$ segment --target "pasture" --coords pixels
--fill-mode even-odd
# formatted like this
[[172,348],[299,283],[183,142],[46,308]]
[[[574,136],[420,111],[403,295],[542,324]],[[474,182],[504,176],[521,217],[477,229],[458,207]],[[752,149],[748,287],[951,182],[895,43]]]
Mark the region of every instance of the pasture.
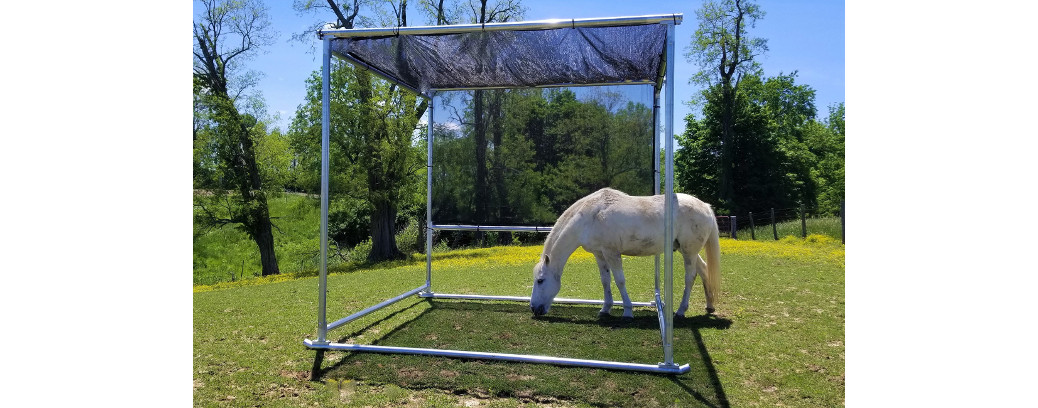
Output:
[[[197,285],[194,294],[194,404],[212,406],[509,406],[840,406],[844,400],[844,246],[824,236],[806,240],[754,242],[722,239],[722,290],[716,317],[701,316],[704,304],[701,281],[697,279],[687,319],[675,319],[675,362],[692,364],[691,373],[674,376],[567,367],[416,356],[314,351],[304,348],[302,340],[316,336],[317,279],[312,277],[249,280],[223,289]],[[373,344],[539,354],[650,363],[663,359],[655,311],[636,307],[632,322],[621,321],[618,304],[609,318],[598,319],[598,306],[555,305],[546,316],[534,318],[525,303],[436,300],[409,298],[328,333],[331,339]],[[529,296],[532,284],[531,269],[542,248],[510,246],[436,253],[433,289],[442,292]],[[424,283],[424,259],[329,275],[329,320],[334,320]],[[566,267],[560,297],[601,298],[601,286],[593,256],[579,249]],[[652,258],[624,258],[629,292],[633,300],[650,300],[652,293]],[[675,291],[679,290],[683,272],[679,254],[675,254]]]

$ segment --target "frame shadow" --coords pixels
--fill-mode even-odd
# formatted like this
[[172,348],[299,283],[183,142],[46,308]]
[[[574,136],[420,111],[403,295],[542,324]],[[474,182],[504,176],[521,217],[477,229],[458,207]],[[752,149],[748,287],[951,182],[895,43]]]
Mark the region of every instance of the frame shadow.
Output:
[[[326,378],[348,378],[379,383],[392,383],[407,388],[440,388],[456,393],[472,392],[473,384],[489,383],[499,396],[525,398],[528,385],[514,379],[545,375],[563,378],[606,377],[613,382],[660,384],[661,378],[672,393],[686,395],[702,405],[712,407],[729,407],[729,402],[701,332],[705,330],[726,330],[734,324],[731,320],[711,315],[699,315],[674,319],[675,337],[675,363],[690,363],[691,372],[680,375],[488,360],[346,351],[341,359],[325,367],[326,350],[316,350],[310,381],[322,381]],[[520,314],[531,315],[525,306],[512,302],[422,298],[338,338],[338,342],[344,342],[423,304],[428,304],[428,308],[373,340],[370,344],[379,344],[434,348],[458,348],[450,345],[438,347],[434,344],[411,344],[421,339],[408,332],[431,332],[427,321],[451,321],[463,326],[473,316],[492,318],[496,315],[514,316]],[[594,332],[613,332],[620,330],[645,338],[645,331],[652,331],[655,342],[659,342],[659,320],[654,309],[636,308],[634,318],[629,320],[614,316],[598,317],[598,305],[554,305],[548,315],[536,317],[528,316],[531,322],[550,329],[562,324],[580,330]],[[494,336],[492,341],[484,344],[497,346],[488,348],[460,347],[465,350],[527,354],[546,354],[536,351],[501,350],[501,345],[508,342]],[[438,378],[439,373],[468,372],[478,372],[478,378],[465,379],[437,378],[432,380],[414,380],[420,374]],[[552,395],[562,399],[581,400],[586,390],[573,387]],[[574,341],[562,331],[548,341]],[[499,334],[522,331],[523,326],[512,326],[500,329]],[[544,340],[543,330],[527,337]],[[487,365],[495,366],[493,370],[477,369]],[[653,348],[658,354],[662,358],[662,348]],[[594,358],[585,356],[560,355],[565,357]],[[694,342],[687,342],[688,334]]]

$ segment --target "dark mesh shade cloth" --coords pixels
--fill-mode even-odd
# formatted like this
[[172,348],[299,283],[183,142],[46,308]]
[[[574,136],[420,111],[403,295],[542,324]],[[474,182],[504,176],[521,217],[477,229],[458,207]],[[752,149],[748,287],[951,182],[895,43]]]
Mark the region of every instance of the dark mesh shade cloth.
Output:
[[661,24],[607,27],[584,27],[523,31],[498,31],[429,35],[405,35],[385,37],[366,37],[336,38],[332,40],[332,51],[358,60],[423,93],[433,89],[506,87],[512,88],[571,84],[612,84],[630,82],[654,82],[659,75],[661,60],[666,43],[667,26]]

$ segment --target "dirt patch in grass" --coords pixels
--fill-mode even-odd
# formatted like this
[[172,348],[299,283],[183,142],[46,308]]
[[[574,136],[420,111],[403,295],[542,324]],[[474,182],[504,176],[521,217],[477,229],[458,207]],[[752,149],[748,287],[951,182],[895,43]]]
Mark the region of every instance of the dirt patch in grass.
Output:
[[505,375],[506,378],[512,381],[527,381],[536,379],[538,377],[531,375],[518,375],[513,373],[509,373]]
[[293,379],[297,381],[309,381],[311,373],[308,371],[301,371],[281,370],[279,374],[283,377]]

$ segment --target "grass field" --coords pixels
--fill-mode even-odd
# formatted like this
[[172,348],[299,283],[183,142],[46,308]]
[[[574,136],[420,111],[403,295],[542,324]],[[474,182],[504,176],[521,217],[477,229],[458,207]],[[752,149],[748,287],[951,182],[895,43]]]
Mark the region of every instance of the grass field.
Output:
[[[722,296],[716,317],[692,316],[704,307],[700,281],[694,288],[689,318],[675,320],[675,362],[692,364],[691,373],[674,376],[567,367],[412,356],[312,351],[302,346],[302,339],[316,337],[317,279],[310,277],[249,280],[226,286],[196,286],[194,297],[194,403],[201,406],[528,406],[841,406],[844,399],[844,248],[837,241],[816,235],[807,241],[797,239],[763,242],[722,240]],[[533,319],[526,304],[436,300],[409,298],[331,332],[330,339],[371,344],[443,348],[655,363],[663,359],[655,311],[636,307],[634,321],[620,321],[618,306],[610,318],[598,319],[596,306],[555,306],[547,316]],[[529,296],[532,266],[541,247],[497,247],[435,254],[433,288],[441,292]],[[425,262],[414,261],[329,275],[329,320],[334,320],[423,284]],[[592,256],[579,249],[567,266],[560,297],[601,298],[601,288]],[[636,301],[652,298],[652,258],[626,258],[625,263],[629,292]]]

